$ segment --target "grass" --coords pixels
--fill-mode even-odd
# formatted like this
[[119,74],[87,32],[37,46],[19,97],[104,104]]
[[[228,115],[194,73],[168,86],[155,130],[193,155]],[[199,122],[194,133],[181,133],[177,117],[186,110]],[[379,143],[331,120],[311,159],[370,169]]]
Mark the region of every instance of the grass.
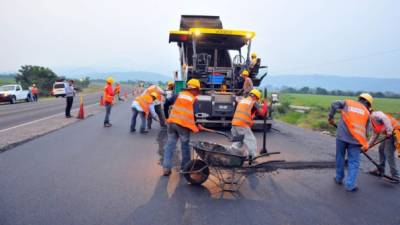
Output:
[[[298,126],[315,130],[328,131],[334,134],[334,129],[328,124],[327,119],[331,103],[336,100],[352,99],[356,100],[356,97],[340,96],[330,96],[307,94],[281,94],[280,97],[281,106],[278,106],[277,110],[274,110],[275,116],[278,119]],[[374,109],[383,111],[391,114],[400,119],[400,99],[376,98],[374,104]],[[288,105],[308,106],[312,108],[309,111],[304,113],[296,112],[290,109]],[[336,114],[336,119],[339,119],[339,113]]]

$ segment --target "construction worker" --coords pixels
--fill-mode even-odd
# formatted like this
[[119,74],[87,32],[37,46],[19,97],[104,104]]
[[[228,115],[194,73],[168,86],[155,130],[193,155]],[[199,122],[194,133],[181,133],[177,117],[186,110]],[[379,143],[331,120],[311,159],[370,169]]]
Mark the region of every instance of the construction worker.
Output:
[[139,113],[141,120],[140,133],[145,134],[149,132],[146,129],[146,121],[148,117],[152,117],[156,119],[157,115],[154,109],[154,101],[157,99],[158,95],[156,92],[152,92],[149,96],[147,94],[139,96],[133,101],[132,106],[132,112],[133,112],[130,129],[130,132],[135,132],[136,130],[136,120]]
[[67,84],[66,83],[64,90],[65,88],[66,103],[65,116],[66,118],[70,118],[72,117],[70,112],[73,104],[73,100],[75,95],[74,84],[74,80],[69,80]]
[[260,91],[256,89],[254,89],[249,92],[249,96],[240,100],[236,108],[232,122],[232,126],[231,130],[232,136],[237,136],[244,135],[244,138],[242,142],[234,142],[230,148],[234,153],[238,154],[242,154],[241,149],[245,143],[247,150],[247,155],[249,159],[249,163],[251,164],[252,160],[256,155],[257,142],[255,137],[251,129],[253,125],[253,118],[256,113],[263,116],[265,112],[262,109],[260,104],[258,103],[262,95]]
[[242,96],[247,96],[252,89],[253,91],[253,83],[251,79],[250,77],[249,79],[249,72],[247,70],[243,70],[241,73],[241,76],[244,80],[243,86],[241,92],[244,95]]
[[249,70],[252,71],[253,71],[253,70],[257,63],[257,55],[254,51],[251,55],[251,60],[249,66]]
[[[155,93],[157,93],[157,98],[155,102],[154,101],[155,108],[155,112],[157,113],[161,127],[166,127],[165,118],[163,107],[163,98],[164,92],[159,86],[155,85],[151,85],[147,88],[146,88],[142,94],[143,95],[148,95],[154,92]],[[148,121],[147,122],[147,127],[150,131],[152,124],[152,117],[147,117]]]
[[165,118],[168,118],[169,114],[169,109],[172,104],[171,105],[171,101],[169,101],[173,96],[174,95],[174,91],[175,85],[173,81],[169,81],[168,80],[167,85],[165,92],[165,100],[163,108],[164,110],[164,114]]
[[106,109],[106,113],[104,121],[104,127],[111,127],[112,125],[109,120],[110,115],[111,113],[111,109],[113,104],[114,96],[114,92],[112,86],[113,82],[114,82],[112,77],[111,76],[106,79],[106,85],[104,88],[104,104]]
[[117,97],[119,101],[124,100],[120,98],[120,84],[118,83],[116,83],[116,86],[114,90],[114,93]]
[[39,90],[36,86],[36,84],[32,84],[32,90],[31,90],[33,98],[33,101],[36,102],[38,101],[38,96]]
[[343,184],[345,163],[345,155],[347,151],[348,165],[348,172],[345,184],[345,189],[350,192],[354,192],[358,190],[356,183],[360,162],[360,152],[368,150],[369,146],[367,138],[367,130],[369,125],[370,109],[373,103],[373,97],[367,93],[363,93],[358,97],[358,101],[351,100],[335,101],[332,103],[328,119],[329,124],[336,126],[334,119],[335,112],[339,110],[341,111],[341,118],[337,126],[336,139],[336,174],[334,181],[339,185]]
[[399,136],[400,130],[400,123],[397,119],[392,116],[381,111],[373,111],[371,114],[371,120],[372,128],[373,132],[369,142],[370,146],[376,141],[380,134],[385,134],[386,138],[379,146],[379,162],[381,171],[377,169],[369,172],[370,174],[379,176],[384,175],[385,171],[385,162],[387,161],[389,165],[392,178],[392,182],[399,183],[400,181],[399,173],[396,165],[396,161],[395,157],[396,147],[400,142]]
[[189,144],[190,140],[190,133],[193,132],[195,133],[204,128],[200,125],[196,125],[195,120],[195,115],[198,111],[198,106],[197,97],[200,92],[200,81],[196,79],[190,79],[187,83],[187,88],[180,92],[172,106],[172,109],[169,117],[167,121],[168,125],[167,136],[167,142],[164,149],[163,170],[163,174],[168,177],[171,173],[173,155],[175,150],[178,139],[182,140],[181,141],[181,151],[182,153],[181,170],[190,159],[190,148]]

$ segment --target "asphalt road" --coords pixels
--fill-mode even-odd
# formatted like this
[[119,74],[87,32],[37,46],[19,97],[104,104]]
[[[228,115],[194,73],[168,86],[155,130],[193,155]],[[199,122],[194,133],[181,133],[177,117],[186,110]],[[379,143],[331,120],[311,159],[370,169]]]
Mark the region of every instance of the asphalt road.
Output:
[[[371,165],[363,161],[363,169],[360,173],[359,182],[360,191],[356,193],[346,193],[343,188],[333,183],[334,170],[328,169],[281,170],[270,173],[263,173],[249,176],[237,193],[221,193],[213,182],[206,182],[204,186],[196,187],[187,184],[182,177],[175,172],[169,178],[161,176],[161,169],[158,164],[159,156],[157,152],[164,142],[165,132],[156,127],[147,135],[129,133],[130,116],[129,101],[115,107],[112,112],[111,121],[114,125],[110,128],[102,128],[104,112],[77,123],[24,144],[0,154],[0,225],[50,225],[75,224],[145,225],[214,224],[218,225],[267,224],[320,224],[333,225],[337,224],[356,225],[372,224],[381,225],[399,225],[400,186],[390,184],[364,173]],[[280,123],[275,126],[281,131],[268,133],[268,151],[281,151],[281,155],[275,157],[291,161],[308,161],[333,160],[334,150],[334,138]],[[194,135],[193,139],[227,143],[225,138],[205,133]],[[257,134],[260,140],[261,134]]]

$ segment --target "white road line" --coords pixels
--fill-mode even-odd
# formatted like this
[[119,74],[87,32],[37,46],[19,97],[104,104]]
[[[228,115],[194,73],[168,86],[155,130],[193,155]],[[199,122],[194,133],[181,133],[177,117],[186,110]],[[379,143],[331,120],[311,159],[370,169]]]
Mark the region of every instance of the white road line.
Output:
[[[39,122],[45,120],[59,116],[65,114],[64,112],[56,114],[46,117],[32,121],[25,123],[21,124],[11,127],[0,130],[0,133],[4,132],[17,128],[25,126]],[[84,107],[86,108],[93,107],[91,106],[99,105],[99,103],[95,103]],[[79,109],[74,109],[73,111],[80,109],[78,108]]]

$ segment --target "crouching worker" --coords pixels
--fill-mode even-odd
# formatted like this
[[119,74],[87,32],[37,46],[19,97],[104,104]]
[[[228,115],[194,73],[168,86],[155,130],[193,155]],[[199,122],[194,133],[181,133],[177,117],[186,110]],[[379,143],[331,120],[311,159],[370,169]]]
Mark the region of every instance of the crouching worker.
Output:
[[132,111],[133,113],[131,123],[130,132],[135,132],[136,130],[136,120],[138,115],[140,115],[141,120],[140,133],[145,134],[149,132],[146,129],[146,121],[148,117],[152,118],[156,118],[156,113],[154,109],[154,102],[157,98],[157,93],[153,92],[154,93],[139,96],[133,101],[132,106]]
[[167,121],[168,125],[167,132],[167,142],[164,149],[163,172],[164,176],[169,176],[171,173],[173,155],[176,148],[177,142],[179,138],[181,142],[181,149],[182,155],[181,168],[182,170],[186,163],[190,161],[190,148],[189,144],[190,140],[190,133],[193,132],[195,133],[202,129],[202,125],[196,125],[195,120],[195,115],[198,111],[198,107],[197,98],[200,92],[200,81],[196,79],[192,79],[187,82],[187,88],[180,92],[172,106],[171,112]]
[[337,127],[336,136],[336,174],[334,181],[339,185],[343,184],[343,181],[345,173],[345,156],[347,152],[348,164],[348,172],[345,184],[346,191],[353,192],[358,190],[356,184],[360,163],[360,155],[361,151],[367,151],[369,147],[367,136],[367,130],[369,126],[370,111],[369,111],[373,103],[373,99],[371,95],[367,93],[364,93],[359,96],[358,101],[350,100],[338,101],[334,101],[331,105],[328,121],[330,125],[336,125],[334,119],[335,112],[339,110],[341,111],[341,118]]
[[379,163],[382,171],[377,169],[369,172],[370,174],[379,176],[384,175],[385,171],[385,162],[387,161],[389,165],[391,174],[393,179],[391,181],[394,183],[399,183],[400,181],[399,173],[397,169],[395,155],[396,147],[396,143],[400,142],[396,137],[395,133],[400,132],[400,123],[393,116],[384,113],[380,111],[373,111],[371,114],[371,120],[373,131],[373,133],[369,142],[369,145],[371,145],[376,141],[380,134],[384,134],[386,136],[386,140],[382,142],[379,146]]
[[249,92],[249,96],[239,101],[239,102],[236,108],[232,122],[232,127],[231,132],[233,136],[237,136],[244,135],[244,138],[242,142],[234,142],[231,147],[231,151],[236,154],[241,154],[241,149],[245,143],[247,149],[247,153],[249,160],[250,165],[252,160],[256,155],[257,141],[251,129],[253,125],[253,118],[256,113],[260,115],[264,115],[266,113],[261,109],[261,105],[258,103],[261,97],[261,93],[258,89],[253,89]]

